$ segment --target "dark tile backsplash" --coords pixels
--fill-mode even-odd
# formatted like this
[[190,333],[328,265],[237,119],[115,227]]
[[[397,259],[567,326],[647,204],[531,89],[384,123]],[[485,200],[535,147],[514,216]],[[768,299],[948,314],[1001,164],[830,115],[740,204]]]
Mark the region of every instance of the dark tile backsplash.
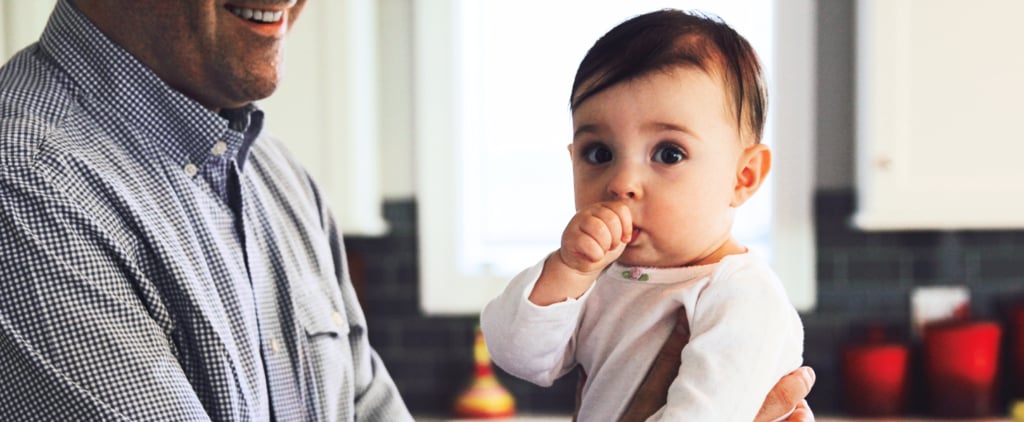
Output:
[[[818,284],[818,305],[814,311],[802,315],[806,331],[805,362],[815,368],[818,378],[809,400],[816,413],[842,413],[840,359],[841,348],[867,324],[883,324],[895,338],[908,339],[909,295],[915,286],[965,284],[971,289],[972,311],[979,317],[1000,318],[1006,305],[1024,296],[1024,231],[913,232],[863,232],[850,227],[849,220],[854,208],[854,194],[849,191],[820,191],[815,198]],[[413,413],[448,415],[455,397],[472,375],[472,340],[477,317],[424,317],[419,309],[415,205],[412,200],[386,202],[384,212],[393,229],[389,236],[378,238],[347,237],[346,241],[354,278],[368,319],[370,339],[387,366]],[[565,377],[550,388],[540,388],[505,375],[498,370],[501,381],[515,395],[519,412],[551,413],[572,411],[576,375]],[[911,387],[915,398],[910,410],[919,413],[923,383],[915,378]],[[1014,381],[1003,377],[1004,385]]]

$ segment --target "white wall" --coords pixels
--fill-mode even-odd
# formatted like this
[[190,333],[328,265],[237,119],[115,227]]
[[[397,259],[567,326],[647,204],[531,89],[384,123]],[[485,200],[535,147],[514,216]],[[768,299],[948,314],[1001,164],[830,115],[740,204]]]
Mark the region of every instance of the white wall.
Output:
[[414,197],[413,156],[413,69],[412,0],[382,0],[378,2],[379,30],[379,75],[381,83],[379,91],[381,155],[381,192],[385,199],[406,199]]
[[56,0],[0,0],[0,61],[5,61],[19,50],[36,41],[44,28],[48,17]]

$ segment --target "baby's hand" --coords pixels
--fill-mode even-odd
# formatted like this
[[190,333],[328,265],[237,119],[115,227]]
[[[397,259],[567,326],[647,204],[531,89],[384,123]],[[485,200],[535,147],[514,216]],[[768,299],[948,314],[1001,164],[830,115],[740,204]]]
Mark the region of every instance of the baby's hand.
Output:
[[620,202],[601,202],[586,207],[578,211],[568,224],[563,234],[560,249],[545,260],[543,269],[528,299],[537,306],[546,306],[564,301],[568,298],[580,298],[594,282],[599,272],[620,256],[631,239],[633,230],[631,213],[626,205]]
[[600,271],[620,256],[631,239],[633,230],[630,210],[623,202],[597,202],[578,211],[568,224],[562,236],[559,257],[563,264],[576,271],[586,274],[592,274]]

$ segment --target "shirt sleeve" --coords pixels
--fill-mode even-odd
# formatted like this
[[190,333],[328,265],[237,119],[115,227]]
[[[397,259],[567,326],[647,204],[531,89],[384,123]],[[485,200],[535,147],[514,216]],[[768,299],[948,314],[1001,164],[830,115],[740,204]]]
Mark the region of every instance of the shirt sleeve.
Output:
[[712,281],[700,294],[692,309],[687,309],[691,327],[691,340],[682,350],[679,374],[670,387],[667,405],[648,420],[706,420],[747,422],[753,420],[769,391],[783,375],[797,368],[802,363],[803,331],[799,318],[774,274],[746,268],[719,280]]
[[594,287],[589,288],[579,299],[569,298],[565,301],[547,306],[538,306],[529,301],[528,297],[540,276],[544,264],[544,259],[536,265],[525,270],[511,280],[502,293],[486,305],[481,314],[481,329],[493,361],[508,373],[541,386],[549,386],[572,369],[577,364],[574,356],[576,341],[576,331],[587,298]]
[[378,421],[412,421],[413,419],[400,395],[396,386],[380,357],[370,344],[367,335],[367,323],[350,278],[345,250],[340,231],[327,208],[321,204],[322,221],[326,221],[344,308],[350,325],[349,340],[353,356],[356,390],[355,415],[357,420]]
[[165,331],[150,315],[135,290],[140,275],[122,249],[72,201],[49,187],[41,177],[26,182],[24,177],[15,178],[0,167],[0,305],[0,420],[210,420],[177,361]]

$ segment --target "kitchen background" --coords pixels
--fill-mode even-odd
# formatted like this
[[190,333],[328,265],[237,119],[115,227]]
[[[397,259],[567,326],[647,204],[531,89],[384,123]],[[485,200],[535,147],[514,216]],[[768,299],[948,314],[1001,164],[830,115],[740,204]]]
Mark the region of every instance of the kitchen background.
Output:
[[[930,230],[867,232],[851,227],[851,219],[857,209],[855,184],[855,0],[828,0],[816,2],[816,87],[814,212],[817,265],[817,303],[813,311],[802,314],[806,330],[805,360],[817,372],[817,382],[808,400],[818,414],[842,414],[844,410],[841,368],[843,346],[862,335],[866,325],[881,324],[890,336],[913,345],[912,355],[919,352],[917,343],[910,339],[910,293],[918,286],[965,285],[970,289],[971,309],[978,318],[1004,318],[1007,306],[1022,298],[1024,287],[1024,230]],[[455,396],[465,387],[472,370],[472,343],[477,317],[428,317],[420,313],[416,204],[413,198],[394,197],[385,201],[384,214],[392,230],[384,237],[350,237],[346,239],[370,325],[370,337],[389,368],[410,407],[420,414],[449,414]],[[498,372],[502,382],[515,396],[520,412],[561,413],[571,411],[576,378],[568,375],[549,388],[538,388]],[[909,413],[926,414],[923,378],[916,364],[913,370]],[[390,11],[393,20],[411,19],[400,6]],[[1010,390],[1010,378],[1005,370],[999,380],[1005,393]],[[1005,409],[1008,393],[1001,397],[999,409]],[[397,172],[410,172],[409,168],[398,166]]]
[[[912,344],[912,361],[910,413],[926,414],[925,386],[916,357],[920,346],[910,335],[910,296],[915,287],[961,285],[970,289],[970,308],[976,318],[1005,320],[1010,306],[1024,299],[1024,229],[865,231],[853,227],[851,220],[859,208],[856,181],[856,0],[823,0],[815,3],[814,184],[813,209],[817,283],[813,310],[801,313],[806,329],[805,361],[817,372],[817,382],[808,400],[818,415],[844,413],[842,363],[842,349],[873,325],[882,327],[889,337]],[[347,57],[363,55],[376,65],[364,69],[380,79],[378,124],[368,130],[382,139],[380,171],[334,175],[361,188],[379,177],[379,191],[369,192],[383,198],[377,228],[345,237],[354,277],[370,326],[369,336],[412,410],[419,415],[448,415],[456,395],[465,387],[473,371],[472,347],[476,316],[427,316],[421,313],[417,205],[414,193],[414,171],[408,157],[415,131],[412,105],[414,0],[327,2],[325,6],[366,13],[366,5],[377,5],[373,13],[348,17],[350,26],[376,40],[378,52],[344,45],[331,45],[331,49],[351,49]],[[0,52],[5,58],[36,37],[52,2],[0,0]],[[502,383],[514,394],[520,413],[567,413],[572,407],[576,378],[573,374],[549,388],[539,388],[497,372]],[[359,127],[358,105],[318,111],[328,125]],[[1004,346],[998,409],[1004,409],[1016,380],[1008,374],[1008,347]],[[378,26],[360,27],[363,18],[376,19]],[[363,197],[366,191],[356,191],[343,197]],[[42,16],[42,20],[20,19],[26,15]],[[326,68],[338,64],[323,58]],[[360,167],[359,161],[346,161],[352,167]],[[1020,144],[1019,130],[1011,140]],[[359,7],[337,6],[351,3],[363,4]],[[345,38],[360,42],[358,35]]]

